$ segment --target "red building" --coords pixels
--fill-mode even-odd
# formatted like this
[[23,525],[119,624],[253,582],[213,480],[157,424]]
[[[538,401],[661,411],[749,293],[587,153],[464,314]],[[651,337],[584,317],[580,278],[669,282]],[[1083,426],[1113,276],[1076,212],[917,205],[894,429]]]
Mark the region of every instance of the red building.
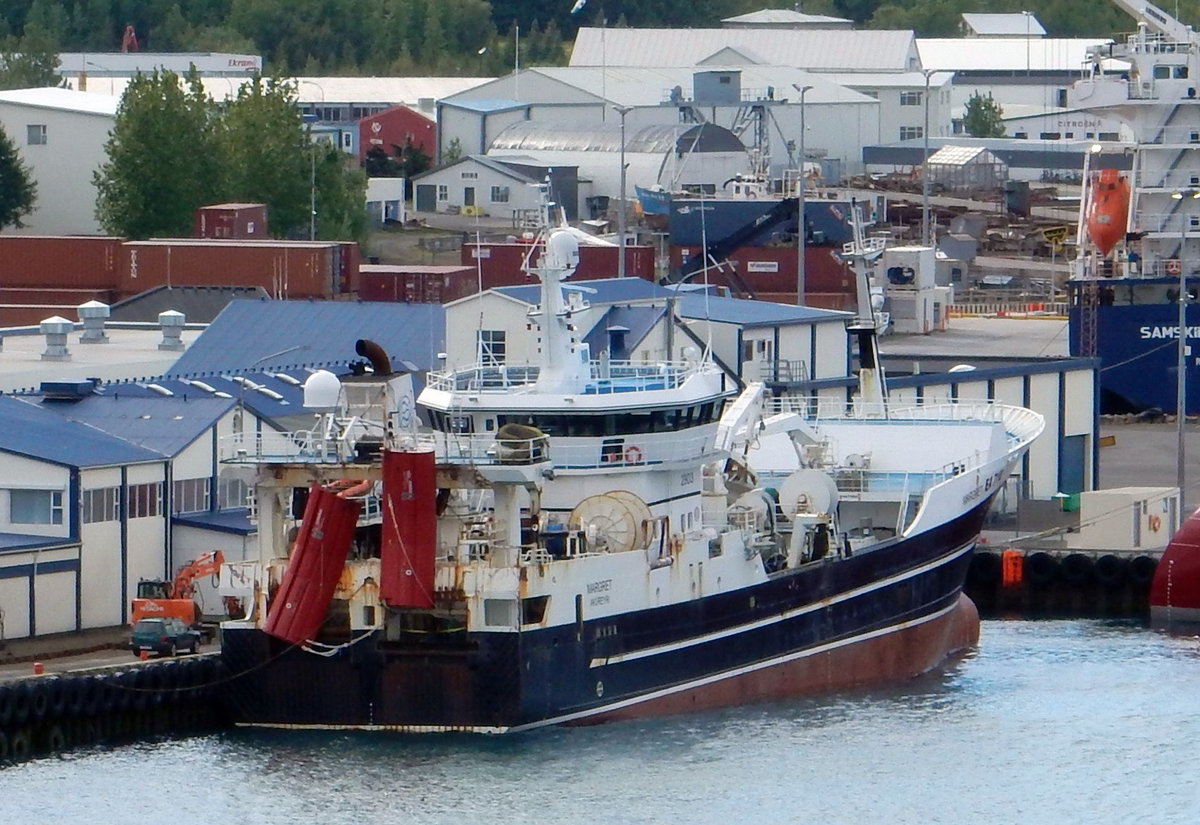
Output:
[[363,161],[367,152],[374,148],[382,149],[389,156],[395,156],[397,147],[403,147],[408,143],[432,157],[436,149],[436,126],[434,121],[417,111],[405,106],[396,106],[364,118],[358,122],[359,136],[359,162]]

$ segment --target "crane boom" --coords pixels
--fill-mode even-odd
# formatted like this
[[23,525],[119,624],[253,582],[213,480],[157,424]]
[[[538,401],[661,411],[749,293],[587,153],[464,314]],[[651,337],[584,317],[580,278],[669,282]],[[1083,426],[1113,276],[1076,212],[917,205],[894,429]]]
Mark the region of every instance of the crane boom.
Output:
[[1139,0],[1112,0],[1116,5],[1140,23],[1145,23],[1147,27],[1167,39],[1174,42],[1191,42],[1195,34],[1191,26],[1184,24],[1161,9],[1150,3]]

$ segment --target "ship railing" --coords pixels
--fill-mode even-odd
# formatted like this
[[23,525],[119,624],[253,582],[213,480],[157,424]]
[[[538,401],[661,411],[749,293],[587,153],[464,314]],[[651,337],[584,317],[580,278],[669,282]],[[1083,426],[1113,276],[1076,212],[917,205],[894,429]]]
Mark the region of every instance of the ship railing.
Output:
[[1125,46],[1131,53],[1162,54],[1172,53],[1187,54],[1190,49],[1190,44],[1186,41],[1175,40],[1162,33],[1154,33],[1144,30],[1125,34]]
[[[1010,436],[1025,439],[1034,437],[1041,429],[1044,423],[1041,415],[1024,408],[986,399],[963,399],[954,401],[932,400],[925,403],[914,403],[908,400],[888,402],[885,406],[887,422],[892,425],[959,422],[964,423],[993,422],[1002,423]],[[765,400],[764,407],[765,414],[789,412],[796,413],[815,423],[826,421],[883,421],[881,415],[857,416],[852,402],[842,400],[801,395],[785,395]]]
[[438,432],[433,434],[438,463],[458,465],[531,464],[548,462],[556,469],[608,470],[659,465],[677,462],[696,462],[713,451],[713,435],[709,433],[641,439],[636,436],[619,436],[610,438],[581,440],[577,443],[557,441],[551,446],[549,438],[522,439],[497,439],[494,434],[459,434]]
[[546,436],[527,438],[498,438],[493,434],[467,434],[435,432],[423,435],[432,441],[438,463],[457,465],[528,465],[551,461],[550,442]]
[[806,361],[800,360],[767,360],[757,362],[760,380],[771,382],[780,382],[785,383],[809,381],[808,365]]
[[1158,232],[1169,233],[1176,236],[1176,241],[1180,233],[1193,231],[1194,227],[1190,222],[1190,216],[1185,214],[1169,213],[1151,213],[1139,215],[1139,227],[1142,232]]
[[[285,432],[266,430],[254,433],[237,433],[219,438],[218,444],[218,461],[229,464],[373,463],[377,461],[384,442],[375,439],[343,440],[324,438],[319,430],[301,430]],[[388,445],[392,448],[403,450],[432,451],[434,447],[432,436],[427,433],[401,435]]]
[[[1200,128],[1193,126],[1168,126],[1142,137],[1141,144],[1161,145],[1200,144]],[[1151,87],[1134,90],[1134,84],[1130,84],[1130,97],[1157,98],[1158,94],[1150,82],[1142,82],[1139,87]],[[1189,188],[1184,185],[1178,188]]]
[[[889,471],[844,467],[829,470],[841,497],[849,499],[858,499],[864,496],[876,495],[890,499],[906,499],[912,496],[923,496],[925,492],[954,475],[950,469],[926,471]],[[759,473],[759,485],[778,488],[787,477],[786,473]]]
[[[679,387],[690,377],[708,368],[704,362],[649,362],[593,360],[590,365],[590,382],[586,390],[590,395],[649,389],[673,389]],[[426,385],[431,389],[452,392],[505,392],[535,384],[540,373],[540,366],[532,364],[476,364],[468,367],[453,370],[429,372]]]

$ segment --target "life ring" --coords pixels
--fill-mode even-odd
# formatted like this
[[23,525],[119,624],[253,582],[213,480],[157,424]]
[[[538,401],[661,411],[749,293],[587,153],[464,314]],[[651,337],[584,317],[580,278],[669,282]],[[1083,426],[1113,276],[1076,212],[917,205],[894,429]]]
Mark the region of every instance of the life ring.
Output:
[[643,460],[643,454],[641,448],[635,445],[631,445],[626,448],[624,454],[625,463],[630,464],[640,464]]
[[1153,532],[1158,532],[1161,527],[1161,518],[1157,515],[1150,515],[1148,521],[1149,528]]

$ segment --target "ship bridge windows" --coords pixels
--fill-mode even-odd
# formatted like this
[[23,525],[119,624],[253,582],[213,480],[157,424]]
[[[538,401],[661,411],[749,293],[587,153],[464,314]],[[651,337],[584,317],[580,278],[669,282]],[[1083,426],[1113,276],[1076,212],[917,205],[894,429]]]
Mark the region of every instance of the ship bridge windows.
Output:
[[1189,77],[1189,70],[1187,65],[1160,65],[1153,66],[1153,77],[1156,79],[1185,79]]
[[[497,428],[512,423],[535,427],[549,436],[566,437],[602,437],[673,432],[712,423],[721,413],[722,403],[712,401],[685,407],[621,413],[595,414],[515,414],[498,415],[496,419]],[[445,429],[439,422],[439,415],[434,413],[435,429]]]

